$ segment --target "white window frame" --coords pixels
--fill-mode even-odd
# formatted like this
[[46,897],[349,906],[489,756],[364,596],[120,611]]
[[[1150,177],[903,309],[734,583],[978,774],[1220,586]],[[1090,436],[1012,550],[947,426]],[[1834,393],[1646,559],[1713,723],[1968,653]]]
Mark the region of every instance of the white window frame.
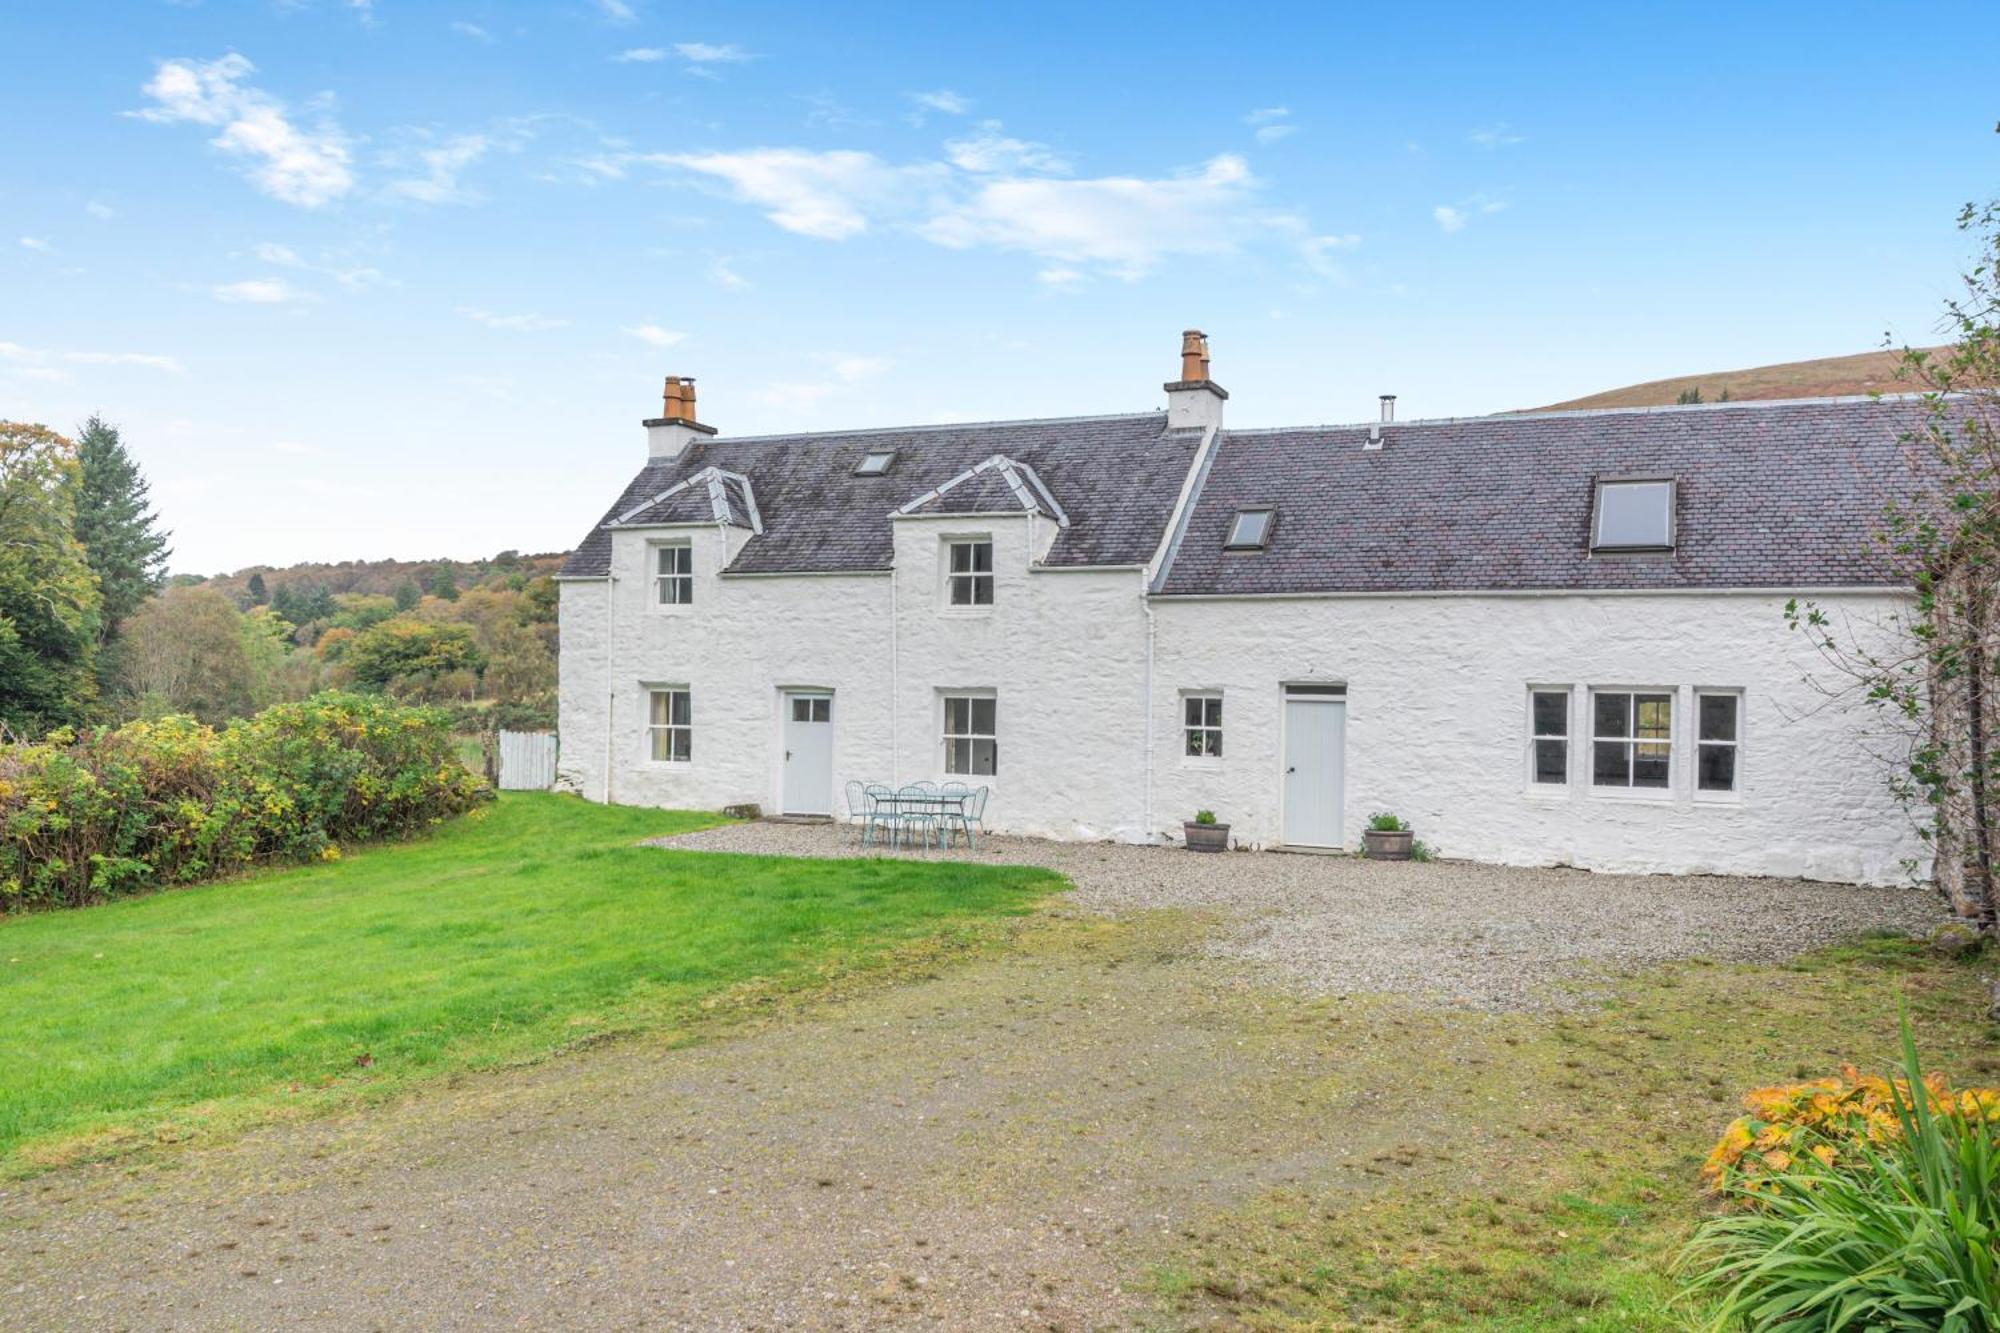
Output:
[[[1744,766],[1745,692],[1739,688],[1715,687],[1697,687],[1694,691],[1690,725],[1692,764],[1689,786],[1695,801],[1703,803],[1731,804],[1742,801],[1745,776]],[[1701,786],[1701,754],[1703,747],[1726,746],[1734,750],[1733,783],[1727,790],[1706,789]],[[1734,736],[1727,740],[1703,739],[1701,735],[1701,709],[1703,700],[1710,697],[1728,698],[1734,702]]]
[[[666,613],[681,613],[693,605],[694,578],[693,546],[691,540],[683,538],[652,542],[649,547],[650,583],[652,591],[651,605],[653,610]],[[668,553],[675,553],[683,569],[671,572],[664,569]],[[671,584],[675,589],[675,595],[670,601],[666,595]]]
[[[1273,505],[1255,505],[1236,510],[1232,516],[1229,529],[1225,536],[1224,551],[1257,552],[1267,550],[1276,525],[1277,511]],[[1245,520],[1253,516],[1262,516],[1261,532],[1254,540],[1244,539],[1240,534]]]
[[[894,468],[897,457],[897,451],[893,449],[868,449],[854,467],[854,475],[866,477],[877,477],[886,475]],[[883,460],[880,467],[869,467],[870,462],[878,458]]]
[[[1576,786],[1574,688],[1568,685],[1530,684],[1527,691],[1526,746],[1524,780],[1529,793],[1547,796],[1567,796]],[[1564,732],[1560,736],[1541,732],[1537,725],[1535,703],[1538,695],[1558,695],[1563,701]],[[1562,742],[1564,757],[1564,779],[1559,782],[1544,782],[1539,779],[1538,751],[1540,743],[1553,740]]]
[[[1678,730],[1681,724],[1681,690],[1676,686],[1590,686],[1587,702],[1588,762],[1582,776],[1591,795],[1598,798],[1649,801],[1672,801],[1680,790]],[[1642,787],[1631,784],[1630,776],[1636,766],[1636,747],[1640,744],[1665,744],[1667,780],[1661,787]],[[1624,743],[1628,748],[1628,783],[1621,785],[1599,783],[1597,778],[1596,753],[1600,740],[1605,743]],[[1666,738],[1645,738],[1636,736],[1638,701],[1641,697],[1666,698],[1669,711]],[[1627,695],[1627,736],[1599,736],[1597,729],[1597,701],[1602,695]]]
[[[966,534],[944,537],[943,544],[944,603],[947,610],[956,614],[974,615],[990,613],[997,600],[997,587],[994,568],[996,554],[991,534]],[[962,572],[955,569],[956,552],[962,548],[974,553],[968,558],[972,567]],[[986,552],[986,569],[977,569],[977,551],[983,547]],[[983,581],[988,600],[977,601],[977,592]],[[967,589],[968,601],[956,600],[962,584]]]
[[[993,690],[958,689],[940,692],[939,730],[941,737],[940,768],[947,777],[998,779],[998,718],[997,695]],[[993,757],[991,773],[976,773],[975,743],[982,740],[991,744]],[[975,705],[982,702],[992,705],[992,730],[987,732],[976,731]],[[964,730],[953,731],[952,704],[965,702]],[[962,770],[953,767],[955,742],[966,745],[967,767]]]
[[[646,758],[650,764],[679,766],[692,764],[692,726],[691,687],[683,684],[660,684],[645,686]],[[667,722],[655,721],[655,703],[662,695],[668,699]],[[673,756],[673,736],[678,733],[684,740],[684,753],[678,757]],[[677,695],[683,701],[679,714],[680,720],[676,722],[673,700]],[[660,755],[661,740],[665,741],[665,758]]]
[[[1181,693],[1181,757],[1184,764],[1200,766],[1220,764],[1226,752],[1223,745],[1225,729],[1224,692],[1220,690],[1186,690]],[[1189,747],[1197,737],[1211,737],[1215,740],[1212,752],[1204,743],[1194,748]],[[1202,710],[1200,720],[1190,720],[1189,709],[1192,704],[1199,704]],[[1212,703],[1214,707],[1212,723],[1207,705]]]

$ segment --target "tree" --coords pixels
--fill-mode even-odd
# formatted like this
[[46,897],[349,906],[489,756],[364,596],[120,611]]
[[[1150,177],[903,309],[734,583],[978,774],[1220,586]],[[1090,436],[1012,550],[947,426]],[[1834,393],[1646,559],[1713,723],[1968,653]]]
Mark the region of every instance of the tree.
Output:
[[74,443],[41,425],[0,422],[0,724],[35,736],[51,728],[81,721],[96,696],[94,662],[99,632],[99,585],[74,531],[81,471]]
[[414,608],[421,599],[422,591],[414,579],[406,579],[396,587],[393,596],[395,612],[406,612]]
[[232,598],[209,586],[170,588],[141,608],[128,622],[119,657],[119,683],[128,711],[147,716],[186,712],[213,726],[253,711],[259,692],[256,665],[249,650],[254,642]]
[[471,629],[463,624],[433,622],[400,615],[363,631],[347,647],[342,658],[356,685],[366,689],[424,696],[430,687],[455,677],[440,693],[463,694],[458,677],[475,675],[484,666]]
[[1676,405],[1699,405],[1704,401],[1701,389],[1697,387],[1680,391],[1676,398]]
[[1898,796],[1919,815],[1922,830],[1933,846],[1935,883],[1954,912],[1992,933],[2000,925],[2000,667],[2000,201],[1962,211],[1958,225],[1980,239],[1980,259],[1965,276],[1965,297],[1945,303],[1954,342],[1932,353],[1904,348],[1899,376],[1922,390],[1916,422],[1903,438],[1915,464],[1910,491],[1888,506],[1881,538],[1891,557],[1910,570],[1916,591],[1916,607],[1885,635],[1866,638],[1853,634],[1817,603],[1792,601],[1785,614],[1866,699],[1903,725],[1908,748],[1891,780]]
[[251,574],[246,586],[251,606],[259,606],[267,604],[269,600],[266,583],[261,572]]
[[428,591],[431,595],[446,601],[457,601],[460,593],[453,570],[449,565],[440,565],[433,573]]
[[149,503],[149,484],[123,444],[118,429],[94,415],[82,426],[77,442],[80,482],[77,502],[76,533],[100,586],[100,644],[116,640],[121,625],[164,582],[169,534],[161,529]]

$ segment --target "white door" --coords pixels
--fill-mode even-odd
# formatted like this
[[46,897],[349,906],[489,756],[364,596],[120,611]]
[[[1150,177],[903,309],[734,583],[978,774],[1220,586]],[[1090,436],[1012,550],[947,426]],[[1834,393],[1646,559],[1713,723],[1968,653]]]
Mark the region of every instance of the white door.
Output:
[[1329,848],[1343,846],[1343,761],[1345,704],[1342,698],[1325,695],[1287,696],[1285,704],[1282,841],[1289,845]]
[[826,694],[787,694],[786,699],[782,788],[782,814],[827,815],[832,812],[832,698]]

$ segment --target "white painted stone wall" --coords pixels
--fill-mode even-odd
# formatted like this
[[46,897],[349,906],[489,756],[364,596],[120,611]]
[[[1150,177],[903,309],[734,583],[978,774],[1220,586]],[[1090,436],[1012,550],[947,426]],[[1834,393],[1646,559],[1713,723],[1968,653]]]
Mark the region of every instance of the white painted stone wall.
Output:
[[[1875,883],[1901,882],[1923,853],[1863,733],[1874,713],[1829,702],[1804,679],[1821,663],[1770,595],[1489,596],[1155,602],[1150,712],[1143,573],[1133,570],[1051,572],[1030,566],[1053,533],[1047,518],[1007,515],[910,516],[894,520],[895,575],[718,577],[743,536],[711,526],[618,533],[613,580],[562,585],[561,785],[595,800],[695,809],[744,802],[781,810],[784,689],[821,689],[834,695],[834,809],[845,781],[945,780],[941,697],[946,690],[991,691],[997,699],[999,763],[987,823],[1001,831],[1074,839],[1172,839],[1197,808],[1213,808],[1246,846],[1280,843],[1283,683],[1333,680],[1347,685],[1343,828],[1352,847],[1369,813],[1396,811],[1443,855],[1514,864],[1569,864],[1599,870],[1778,874]],[[1595,794],[1588,785],[1588,699],[1591,686],[1670,687],[1676,694],[1674,787],[1665,797]],[[1742,689],[1741,795],[1699,800],[1692,790],[1694,688]],[[1529,685],[1571,686],[1571,786],[1552,791],[1527,781]],[[989,536],[995,544],[996,600],[990,609],[945,604],[944,543],[952,536]],[[645,723],[648,686],[687,686],[693,694],[694,758],[689,764],[651,762]],[[1181,694],[1190,689],[1224,692],[1225,757],[1218,761],[1183,758]],[[661,537],[692,541],[697,589],[691,607],[654,607],[649,549]],[[1903,603],[1887,593],[1827,598],[1859,627],[1887,620]],[[1151,804],[1148,818],[1147,726],[1151,726]]]
[[[1608,871],[1793,875],[1868,883],[1905,882],[1905,858],[1923,858],[1923,847],[1889,793],[1877,754],[1888,750],[1873,710],[1831,702],[1804,678],[1830,675],[1802,635],[1787,631],[1778,595],[1473,596],[1156,602],[1155,827],[1165,836],[1199,808],[1213,808],[1246,845],[1280,842],[1282,684],[1291,681],[1333,681],[1347,684],[1344,826],[1351,847],[1374,811],[1400,813],[1441,855],[1524,865],[1566,864]],[[1594,686],[1670,687],[1676,692],[1673,789],[1664,797],[1594,794],[1588,785],[1588,690]],[[1694,687],[1743,690],[1740,798],[1696,799],[1692,778]],[[1528,781],[1529,685],[1572,686],[1569,788],[1536,788]],[[1220,761],[1184,759],[1179,696],[1192,688],[1224,691],[1225,755]],[[1858,629],[1884,624],[1904,603],[1892,594],[1856,594],[1823,598]]]
[[[949,690],[990,691],[997,699],[999,773],[963,780],[993,788],[985,822],[996,830],[1066,838],[1143,837],[1144,623],[1138,570],[1071,572],[1030,570],[1030,554],[1045,551],[1054,531],[1049,519],[1005,514],[897,519],[894,575],[719,577],[741,536],[710,526],[625,531],[615,535],[609,613],[603,581],[564,582],[561,594],[561,786],[599,801],[607,798],[616,803],[698,808],[753,802],[770,812],[781,809],[784,690],[813,688],[833,694],[835,813],[846,781],[945,780],[942,695]],[[988,609],[945,605],[944,540],[951,535],[990,537],[995,547],[996,602]],[[693,708],[693,761],[652,762],[646,728],[647,692],[654,686],[688,687]],[[650,551],[660,539],[691,541],[696,597],[686,608],[654,605]]]

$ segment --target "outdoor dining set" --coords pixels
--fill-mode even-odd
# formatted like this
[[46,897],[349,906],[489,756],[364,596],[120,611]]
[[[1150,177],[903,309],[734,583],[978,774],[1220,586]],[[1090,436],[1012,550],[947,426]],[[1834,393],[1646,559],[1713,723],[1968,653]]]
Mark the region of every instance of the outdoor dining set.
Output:
[[891,848],[915,844],[925,848],[950,846],[961,833],[970,847],[976,846],[976,833],[984,831],[983,818],[990,789],[984,785],[974,788],[964,784],[921,781],[897,788],[852,780],[846,784],[846,800],[849,823],[860,824],[862,845],[875,845],[885,837]]

